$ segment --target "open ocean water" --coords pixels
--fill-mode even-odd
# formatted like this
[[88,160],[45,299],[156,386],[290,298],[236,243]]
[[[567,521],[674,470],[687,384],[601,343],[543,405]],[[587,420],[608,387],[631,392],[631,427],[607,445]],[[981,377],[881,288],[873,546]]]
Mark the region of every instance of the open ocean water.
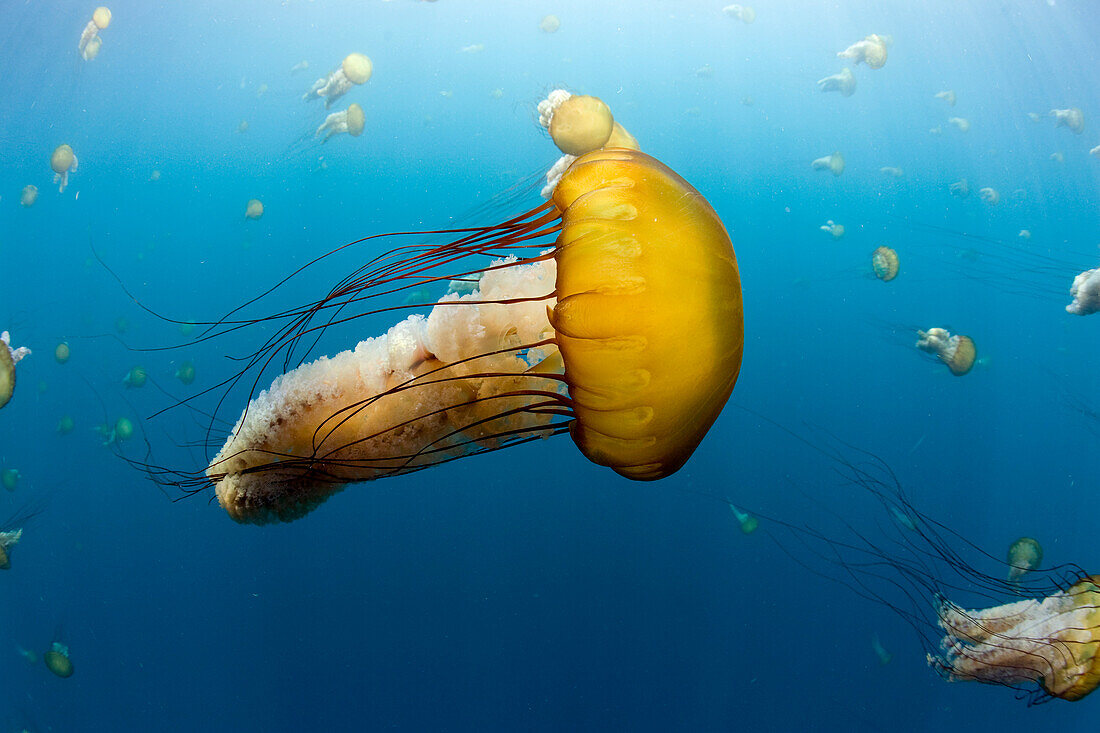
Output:
[[[1100,101],[1096,79],[1100,15],[1088,0],[862,1],[756,0],[754,23],[737,20],[718,1],[254,0],[175,2],[114,0],[97,58],[83,61],[76,44],[96,5],[65,0],[0,0],[0,328],[34,352],[17,366],[17,393],[0,414],[0,462],[21,476],[0,498],[0,519],[37,509],[0,580],[0,731],[394,730],[417,731],[1035,731],[1088,727],[1100,699],[1030,706],[1010,689],[941,680],[924,659],[934,628],[910,624],[899,608],[935,623],[931,595],[887,563],[871,571],[839,543],[865,536],[893,558],[922,545],[843,472],[873,453],[892,468],[916,510],[958,533],[947,537],[971,567],[1001,578],[1008,544],[1024,534],[1042,542],[1046,565],[1073,564],[1098,573],[1096,444],[1100,431],[1100,321],[1065,313],[1073,276],[1100,263]],[[537,103],[557,87],[602,98],[645,151],[671,167],[708,199],[729,230],[741,269],[745,317],[744,366],[730,402],[684,469],[660,482],[634,483],[587,461],[566,436],[350,487],[298,522],[257,527],[233,523],[208,491],[180,500],[121,457],[187,471],[203,468],[246,403],[247,387],[230,388],[208,451],[201,446],[223,383],[274,331],[263,324],[207,341],[169,321],[213,321],[326,251],[373,233],[500,222],[537,204],[539,178],[560,154],[538,122]],[[314,140],[326,113],[301,95],[354,51],[373,59],[373,76],[334,105],[364,109],[364,133]],[[363,243],[292,280],[252,315],[319,299],[343,275],[394,244],[386,239]],[[973,337],[979,362],[961,378],[915,348],[915,329],[935,326]],[[312,354],[336,354],[404,317],[399,311],[340,325],[326,332]],[[888,60],[880,70],[838,59],[837,52],[873,33],[888,37]],[[886,284],[871,275],[870,252],[883,244],[900,254],[900,276]],[[63,193],[51,181],[50,152],[65,142],[79,160]],[[67,645],[75,674],[59,679],[41,660],[54,641]],[[815,82],[849,67],[858,85],[852,96],[821,92]],[[853,578],[885,573],[879,602],[852,592]],[[726,500],[763,517],[756,533],[742,534]],[[1083,132],[1057,125],[1050,109],[1081,109]],[[836,150],[847,160],[840,177],[810,166]],[[135,435],[109,444],[104,430],[124,416]],[[960,603],[989,606],[1016,598],[980,599],[961,588]],[[136,365],[149,375],[140,389],[122,383]],[[207,388],[196,405],[153,414]],[[263,200],[262,219],[243,217],[250,198]],[[174,376],[187,361],[196,369],[191,386]],[[819,229],[830,219],[846,227],[839,239]],[[25,185],[39,188],[33,206],[19,204]],[[953,196],[948,185],[966,178],[970,196]],[[555,33],[539,29],[548,13],[561,20]],[[996,206],[979,198],[983,186],[1000,192]],[[63,341],[72,355],[61,365],[52,352]],[[893,656],[881,664],[873,638]]]

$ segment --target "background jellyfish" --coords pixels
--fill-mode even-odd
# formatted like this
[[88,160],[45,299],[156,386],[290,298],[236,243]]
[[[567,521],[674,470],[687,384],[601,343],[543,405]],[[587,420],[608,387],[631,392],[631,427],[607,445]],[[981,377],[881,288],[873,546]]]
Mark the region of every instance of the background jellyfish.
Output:
[[50,648],[43,655],[43,660],[46,666],[52,673],[61,678],[67,678],[72,676],[74,669],[70,656],[69,648],[64,644],[58,641],[53,641]]
[[948,123],[963,133],[968,133],[972,125],[968,119],[959,117],[950,117]]
[[979,190],[979,196],[981,200],[991,206],[996,206],[1000,200],[1000,195],[998,191],[991,187],[984,187]]
[[60,183],[59,192],[63,192],[68,183],[68,177],[70,172],[76,172],[78,165],[78,161],[71,148],[67,143],[57,146],[51,155],[50,165],[55,174],[53,181],[56,184]]
[[918,331],[918,340],[916,346],[923,351],[937,356],[942,362],[948,366],[952,374],[956,376],[962,376],[968,373],[973,366],[976,354],[974,342],[970,337],[962,335],[953,335],[945,329],[936,327],[925,331]]
[[884,282],[888,282],[896,278],[899,270],[899,259],[896,251],[889,247],[885,246],[879,246],[872,254],[872,265],[873,271],[876,277]]
[[1050,110],[1049,115],[1054,117],[1056,127],[1065,127],[1077,134],[1082,134],[1084,127],[1084,120],[1082,111],[1078,108],[1068,108],[1066,109],[1054,109]]
[[11,551],[21,538],[23,531],[21,527],[16,529],[0,530],[0,570],[5,570],[10,569],[11,565],[10,559]]
[[1038,541],[1030,537],[1021,537],[1010,545],[1007,555],[1007,563],[1009,567],[1007,578],[1010,582],[1017,582],[1027,573],[1041,566],[1043,555],[1043,549]]
[[884,666],[892,662],[893,656],[882,644],[878,634],[873,634],[871,643],[873,651],[880,665]]
[[148,377],[147,373],[144,367],[140,366],[135,366],[127,372],[122,381],[123,385],[128,388],[141,388],[146,384]]
[[956,93],[952,90],[945,90],[935,94],[934,98],[942,100],[952,107],[956,105],[957,98]]
[[723,7],[722,12],[726,15],[736,19],[746,24],[750,24],[754,22],[756,18],[756,11],[750,6],[743,6],[736,3]]
[[949,190],[952,196],[959,198],[964,198],[968,197],[970,191],[967,179],[962,177],[959,181],[949,184]]
[[843,172],[845,168],[845,161],[843,155],[838,151],[830,155],[819,158],[812,161],[811,165],[814,170],[828,170],[835,176],[840,176]]
[[880,172],[889,177],[897,179],[904,176],[904,171],[901,167],[888,166],[880,167]]
[[85,60],[93,60],[98,53],[101,43],[99,36],[99,31],[106,29],[111,21],[112,13],[107,7],[101,6],[96,8],[91,19],[85,27],[78,42],[78,51]]
[[560,29],[560,19],[556,16],[551,14],[543,17],[539,24],[539,29],[546,33],[554,33]]
[[61,342],[56,345],[54,353],[55,361],[60,364],[64,364],[70,359],[71,353],[69,345],[65,342]]
[[357,104],[352,103],[347,110],[330,114],[316,130],[314,137],[319,137],[324,134],[322,143],[327,142],[332,136],[342,133],[346,133],[354,137],[361,135],[365,126],[365,115],[363,109]]
[[4,407],[10,400],[14,392],[16,381],[16,364],[31,353],[30,349],[26,347],[13,348],[10,344],[11,337],[8,331],[2,331],[0,335],[0,408]]
[[839,92],[842,96],[847,97],[851,96],[856,91],[856,80],[854,75],[849,68],[844,68],[841,72],[818,80],[817,84],[822,92],[828,92],[832,91]]
[[63,415],[59,420],[55,431],[60,435],[66,435],[72,432],[75,426],[75,422],[71,415]]
[[258,220],[264,215],[264,207],[261,201],[257,199],[251,199],[247,202],[245,216],[249,220]]
[[0,484],[8,491],[13,493],[16,489],[21,476],[18,469],[10,468],[5,468],[0,471]]
[[361,85],[366,83],[372,75],[373,67],[371,59],[362,53],[353,53],[345,57],[340,66],[325,77],[318,79],[307,93],[302,98],[306,101],[321,98],[325,98],[325,108],[329,109],[336,101],[350,90],[353,85]]
[[27,185],[21,190],[20,202],[23,207],[30,207],[37,201],[38,195],[38,190],[36,186],[32,185]]
[[[740,282],[731,242],[718,217],[699,193],[657,160],[637,151],[610,148],[582,156],[566,171],[551,201],[495,227],[476,228],[446,244],[411,246],[375,258],[320,301],[287,314],[281,333],[252,357],[252,364],[266,363],[324,326],[310,323],[377,296],[478,275],[478,288],[467,295],[445,294],[426,317],[417,313],[350,351],[297,366],[251,400],[219,452],[201,475],[180,474],[179,486],[214,486],[220,504],[236,521],[262,523],[297,519],[350,483],[404,473],[537,438],[568,433],[586,458],[633,480],[656,480],[677,471],[694,451],[730,396],[739,370],[743,340]],[[498,258],[465,271],[425,275],[435,264],[452,264],[468,256]],[[526,259],[499,256],[515,248],[538,251]],[[646,285],[623,290],[623,281]],[[551,250],[543,237],[557,235]]]
[[1100,158],[1100,145],[1099,145],[1089,150],[1090,154],[1096,157]]
[[1070,291],[1072,302],[1066,306],[1066,312],[1079,315],[1089,315],[1100,310],[1100,267],[1082,272],[1075,276]]
[[880,69],[887,61],[887,45],[884,38],[876,34],[871,34],[862,40],[851,45],[843,51],[837,53],[837,57],[852,60],[854,64],[865,63],[870,69]]
[[189,361],[185,361],[175,371],[174,375],[183,385],[189,385],[193,383],[195,378],[195,368],[193,362]]
[[730,509],[739,524],[740,529],[743,534],[752,534],[759,526],[759,520],[747,512],[740,509],[732,503],[728,503]]
[[819,227],[820,230],[828,233],[835,239],[841,238],[845,233],[845,229],[844,225],[835,223],[833,220],[828,220],[825,224]]

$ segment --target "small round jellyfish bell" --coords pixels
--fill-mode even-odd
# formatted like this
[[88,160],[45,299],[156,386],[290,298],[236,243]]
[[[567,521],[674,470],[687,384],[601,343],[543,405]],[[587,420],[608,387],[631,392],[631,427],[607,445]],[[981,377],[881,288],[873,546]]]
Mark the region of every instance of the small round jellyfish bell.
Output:
[[36,186],[32,185],[27,185],[21,190],[20,203],[23,207],[30,207],[37,201],[38,195],[38,190]]
[[970,190],[967,179],[962,177],[959,181],[949,184],[948,188],[952,196],[959,198],[966,198],[969,196]]
[[952,107],[956,105],[957,98],[956,93],[952,90],[939,91],[934,95],[936,99],[942,100]]
[[5,468],[0,471],[0,484],[9,492],[14,492],[18,485],[21,475],[18,469],[10,468]]
[[102,6],[98,6],[93,13],[92,21],[98,29],[103,30],[107,28],[112,18],[112,13],[109,8]]
[[817,83],[822,92],[828,92],[832,91],[839,92],[842,96],[847,97],[851,96],[855,91],[857,86],[855,77],[851,70],[846,67],[840,72],[836,74],[822,78]]
[[614,127],[614,121],[609,107],[597,97],[586,95],[572,95],[554,109],[549,125],[549,132],[555,144],[563,153],[578,156],[604,147],[610,138]]
[[250,199],[246,206],[245,218],[252,220],[258,220],[264,215],[264,205],[257,199]]
[[945,633],[939,655],[928,655],[927,662],[948,681],[971,681],[1008,686],[1035,683],[1049,696],[1069,701],[1081,700],[1100,685],[1100,576],[1085,576],[1068,588],[1039,599],[1028,599],[981,610],[965,610],[941,596],[937,598],[936,610],[939,625]]
[[176,370],[174,375],[183,385],[189,385],[193,383],[195,378],[195,369],[194,364],[190,361],[185,361]]
[[1082,111],[1078,108],[1069,108],[1065,109],[1054,109],[1050,110],[1049,115],[1055,118],[1055,123],[1057,127],[1066,127],[1076,134],[1081,134],[1084,129],[1084,119]]
[[886,62],[888,54],[886,40],[885,38],[876,34],[871,34],[862,40],[851,45],[843,51],[837,53],[837,57],[852,60],[854,64],[865,63],[869,68],[874,69],[882,68]]
[[756,11],[750,6],[743,6],[736,3],[723,7],[722,12],[728,16],[736,19],[746,24],[750,24],[754,22],[756,18]]
[[361,106],[353,103],[349,107],[347,111],[347,126],[349,135],[356,137],[360,136],[363,132],[365,127],[365,114]]
[[143,366],[135,366],[129,370],[123,379],[123,384],[128,388],[141,388],[146,384],[148,377],[147,372]]
[[54,354],[56,363],[63,364],[70,360],[71,353],[69,345],[65,342],[60,342],[55,348]]
[[968,133],[972,125],[968,119],[959,117],[950,117],[948,123],[963,133]]
[[56,431],[59,435],[67,435],[72,432],[75,426],[74,420],[71,416],[66,414],[60,418],[57,426]]
[[1082,315],[1089,315],[1100,311],[1100,268],[1095,268],[1080,273],[1076,275],[1070,289],[1072,303],[1066,306],[1066,311],[1071,314]]
[[115,441],[129,440],[133,436],[134,430],[133,424],[128,418],[120,417],[116,421],[113,431],[113,437]]
[[348,80],[357,85],[361,85],[367,82],[371,78],[373,70],[373,65],[371,59],[365,55],[357,52],[350,54],[344,58],[341,64],[341,69]]
[[840,176],[843,172],[845,168],[845,161],[843,155],[838,151],[830,155],[819,158],[812,161],[811,165],[814,170],[828,170],[835,176]]
[[73,664],[69,655],[69,650],[67,646],[56,641],[51,644],[51,648],[43,654],[43,660],[47,668],[55,675],[61,678],[66,678],[71,677],[74,671]]
[[68,183],[68,175],[77,169],[78,162],[72,148],[67,144],[57,146],[51,155],[50,162],[51,169],[54,171],[54,183],[60,183],[59,192],[63,192]]
[[1007,554],[1007,562],[1009,569],[1007,580],[1014,583],[1020,581],[1023,576],[1042,565],[1043,549],[1038,541],[1030,537],[1021,537],[1011,544]]
[[998,191],[991,187],[984,187],[979,190],[979,196],[983,202],[991,206],[996,206],[1000,200],[1000,195]]
[[543,17],[539,24],[539,29],[546,33],[554,33],[558,31],[561,25],[558,17],[552,14],[550,14]]
[[976,349],[973,341],[970,337],[962,335],[953,335],[944,328],[935,327],[925,331],[918,331],[918,341],[916,345],[920,350],[937,356],[949,369],[954,376],[962,376],[966,374],[972,369],[976,355]]
[[899,269],[899,259],[895,250],[886,246],[879,246],[872,254],[872,268],[875,275],[878,279],[887,282],[891,281],[897,277]]

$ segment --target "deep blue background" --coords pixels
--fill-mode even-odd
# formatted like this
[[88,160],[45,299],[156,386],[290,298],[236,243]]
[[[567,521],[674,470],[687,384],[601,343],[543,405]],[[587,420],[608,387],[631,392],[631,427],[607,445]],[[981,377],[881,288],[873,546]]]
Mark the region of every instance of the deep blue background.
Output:
[[[299,523],[261,528],[238,526],[201,496],[175,504],[100,444],[92,426],[124,414],[140,420],[160,462],[194,469],[206,457],[172,442],[201,435],[197,420],[181,410],[144,422],[172,400],[152,387],[124,391],[120,378],[138,362],[173,395],[186,392],[171,376],[180,361],[194,359],[200,389],[217,383],[264,332],[152,354],[127,349],[185,343],[177,329],[144,315],[92,258],[93,246],[142,302],[174,318],[214,318],[321,252],[371,232],[440,226],[555,160],[555,148],[537,125],[534,104],[557,85],[602,97],[647,150],[674,168],[706,195],[730,229],[742,269],[746,318],[745,364],[733,400],[823,442],[826,430],[889,460],[919,505],[997,556],[1021,533],[1040,538],[1050,561],[1100,568],[1095,536],[1097,423],[1074,408],[1100,409],[1097,321],[1063,313],[1074,273],[1097,265],[1100,108],[1095,81],[1098,21],[1088,1],[880,3],[760,2],[752,26],[722,15],[720,2],[303,2],[117,2],[97,60],[80,62],[74,47],[93,4],[0,1],[0,325],[36,352],[20,365],[17,397],[0,414],[0,459],[24,474],[16,494],[0,496],[0,518],[49,497],[0,581],[0,726],[54,730],[888,730],[1052,730],[1092,716],[1097,699],[1026,709],[1003,689],[941,682],[925,665],[918,639],[895,615],[806,570],[813,554],[770,524],[746,538],[715,493],[791,523],[840,528],[828,511],[870,529],[884,520],[818,453],[744,411],[728,407],[685,470],[657,484],[633,484],[585,461],[566,437],[348,490]],[[375,77],[346,96],[366,109],[366,133],[302,150],[294,143],[324,119],[300,94],[352,50],[372,56]],[[915,351],[908,327],[946,326],[974,337],[984,362],[962,380]],[[859,90],[850,98],[818,93],[814,81],[844,67],[834,54],[872,31],[894,37],[885,68],[854,67]],[[70,645],[77,674],[64,681],[24,662],[15,646],[44,650],[56,638]],[[282,302],[313,300],[371,247],[293,285]],[[63,195],[50,185],[49,152],[67,141],[81,162]],[[903,275],[886,285],[868,276],[870,251],[882,243],[900,252]],[[1085,111],[1082,136],[1026,114],[1074,105]],[[810,160],[840,149],[849,163],[840,179],[810,170]],[[333,332],[323,346],[334,352],[386,327],[373,321],[363,332]],[[19,207],[19,189],[31,182],[41,190],[35,207]],[[870,647],[876,633],[895,658],[881,668]],[[973,195],[953,199],[946,185],[965,175]],[[838,242],[817,229],[829,218],[848,227]],[[260,222],[242,218],[250,197],[267,206]],[[66,338],[73,359],[58,366],[50,351]],[[1003,194],[995,209],[976,198],[987,184]],[[547,12],[562,18],[556,35],[537,29]],[[73,435],[54,433],[63,413],[77,419]],[[945,123],[956,114],[973,122],[965,136]],[[932,97],[948,87],[959,94],[955,109]],[[903,167],[899,181],[880,174],[880,166]],[[945,236],[930,225],[995,241]]]

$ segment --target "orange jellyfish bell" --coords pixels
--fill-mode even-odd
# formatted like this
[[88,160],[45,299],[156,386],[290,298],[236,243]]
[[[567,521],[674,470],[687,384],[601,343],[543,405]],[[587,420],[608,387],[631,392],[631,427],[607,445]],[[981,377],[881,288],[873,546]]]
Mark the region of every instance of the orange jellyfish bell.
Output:
[[897,276],[899,269],[899,259],[896,251],[889,247],[883,246],[879,246],[872,254],[872,266],[875,276],[879,279],[885,282],[889,282]]

